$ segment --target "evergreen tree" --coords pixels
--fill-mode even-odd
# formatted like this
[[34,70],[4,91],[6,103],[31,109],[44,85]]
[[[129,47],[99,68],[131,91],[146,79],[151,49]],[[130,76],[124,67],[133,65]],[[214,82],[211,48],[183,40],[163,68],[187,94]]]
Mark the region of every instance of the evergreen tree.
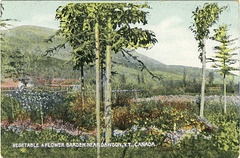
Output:
[[137,77],[138,82],[139,86],[141,83],[140,77],[139,73]]
[[211,85],[212,87],[214,80],[214,72],[212,71],[208,73],[210,74],[208,76],[209,80],[209,85]]
[[186,82],[186,68],[184,68],[183,75],[183,85],[185,88],[187,83]]
[[141,80],[144,85],[145,82],[144,73],[143,75],[142,73],[142,79]]
[[13,51],[13,52],[9,54],[8,58],[8,62],[6,64],[5,72],[6,76],[5,77],[9,78],[13,78],[15,80],[19,80],[24,82],[24,80],[27,75],[26,71],[25,70],[25,66],[26,62],[24,60],[24,56],[19,49],[15,51]]
[[230,71],[236,70],[238,69],[231,66],[231,65],[236,63],[236,59],[231,58],[235,55],[238,55],[235,53],[230,53],[232,52],[237,48],[229,48],[230,45],[233,40],[231,40],[229,35],[227,35],[228,27],[227,25],[223,25],[219,27],[217,28],[219,29],[214,29],[215,33],[215,35],[211,38],[214,40],[221,43],[221,45],[215,47],[216,52],[216,56],[214,58],[214,65],[211,66],[219,69],[219,73],[223,76],[224,97],[224,114],[226,114],[226,75],[230,75],[231,74]]
[[126,83],[126,79],[125,74],[122,74],[121,77],[121,83],[123,87]]

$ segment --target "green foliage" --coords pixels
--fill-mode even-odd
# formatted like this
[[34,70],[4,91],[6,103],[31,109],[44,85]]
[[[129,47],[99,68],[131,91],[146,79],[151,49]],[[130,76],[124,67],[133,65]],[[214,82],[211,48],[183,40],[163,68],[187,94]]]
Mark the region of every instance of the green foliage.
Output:
[[219,150],[223,150],[227,152],[238,152],[239,146],[239,121],[238,108],[237,106],[233,104],[229,104],[228,107],[228,113],[224,115],[223,116],[222,110],[223,112],[223,107],[220,103],[220,105],[216,104],[211,104],[213,105],[207,105],[206,109],[206,113],[208,120],[212,122],[217,126],[219,127],[217,131],[214,133],[213,138],[213,145],[219,149]]
[[[64,38],[57,37],[54,39],[52,43],[48,43],[44,42],[44,38],[45,39],[49,36],[54,34],[55,30],[43,27],[33,26],[19,26],[10,29],[7,31],[3,33],[5,34],[1,37],[5,40],[1,43],[1,45],[4,49],[4,51],[10,50],[11,51],[15,50],[19,48],[22,53],[27,54],[25,53],[30,54],[39,55],[39,56],[43,55],[46,50],[51,48],[52,46],[60,44],[64,42]],[[54,54],[50,54],[60,59],[70,59],[72,54],[66,53],[71,51],[68,44],[66,44],[65,49],[58,50],[58,53]],[[26,58],[29,55],[25,55]]]
[[236,63],[236,59],[231,58],[235,55],[238,55],[235,53],[230,53],[236,49],[236,47],[230,49],[229,46],[233,40],[230,40],[228,34],[227,36],[228,27],[227,25],[223,25],[219,27],[217,28],[219,29],[214,29],[215,33],[215,35],[211,38],[214,40],[221,43],[223,45],[219,46],[217,46],[216,45],[215,50],[217,50],[216,55],[214,58],[214,65],[211,66],[215,68],[221,68],[217,71],[219,71],[221,75],[225,76],[230,74],[230,71],[236,70],[238,69],[233,67],[229,65],[231,65]]
[[211,70],[211,73],[210,71],[208,77],[209,79],[208,84],[211,85],[213,85],[214,79],[214,74]]
[[1,120],[8,120],[6,121],[13,122],[18,116],[18,114],[24,111],[22,107],[21,108],[19,101],[18,103],[17,99],[12,99],[14,98],[8,97],[7,98],[6,93],[2,92],[1,93]]
[[7,62],[5,66],[4,64],[5,68],[6,66],[4,74],[6,74],[5,78],[13,78],[17,80],[24,80],[25,76],[26,78],[27,73],[25,72],[25,68],[26,62],[24,61],[24,57],[23,52],[22,54],[20,50],[16,50],[12,52],[5,58],[8,58],[8,64]]
[[[209,28],[218,21],[219,17],[220,14],[227,8],[226,6],[222,7],[218,7],[217,3],[207,3],[205,4],[204,4],[203,8],[197,7],[195,11],[192,12],[193,14],[194,19],[195,23],[190,27],[194,34],[195,34],[195,38],[198,42],[199,40],[198,46],[201,51],[203,50],[204,46],[203,40],[204,38],[208,38],[209,32],[210,34]],[[202,61],[202,54],[200,54],[200,58]]]
[[183,74],[183,85],[185,88],[187,83],[185,82],[187,82],[186,79],[186,69],[184,69]]
[[199,59],[201,60],[202,64],[202,80],[201,95],[200,112],[200,116],[203,117],[204,105],[205,86],[206,82],[206,51],[205,47],[206,43],[205,42],[209,37],[209,33],[210,33],[209,29],[212,25],[216,23],[219,18],[219,14],[221,14],[226,7],[218,7],[217,3],[209,3],[211,4],[206,3],[203,7],[202,9],[198,7],[197,6],[196,10],[191,13],[193,13],[194,21],[195,23],[190,27],[194,34],[195,34],[195,38],[198,42],[198,47],[200,52]]
[[214,146],[213,143],[213,137],[211,137],[211,140],[207,140],[202,137],[197,137],[197,139],[196,139],[193,137],[189,138],[184,138],[178,146],[178,148],[174,147],[175,150],[168,155],[168,156],[170,155],[174,157],[180,157],[178,158],[185,157],[209,157],[214,158],[219,157],[219,158],[223,157],[227,157],[232,158],[237,157],[238,153],[236,151],[232,152],[221,150],[219,150],[219,148]]
[[14,54],[18,48],[22,56],[24,56],[21,60],[17,59],[16,61],[24,62],[24,72],[29,75],[34,79],[45,78],[78,78],[78,72],[72,70],[74,64],[70,63],[66,63],[66,59],[70,59],[72,55],[65,52],[69,52],[72,50],[66,45],[66,50],[59,50],[57,54],[53,57],[47,58],[42,56],[45,50],[52,46],[62,42],[64,40],[61,38],[56,38],[52,44],[47,44],[42,41],[50,35],[54,34],[54,30],[46,28],[39,27],[33,26],[18,26],[20,27],[15,27],[6,32],[3,36],[4,40],[1,44],[1,49],[5,50],[1,54],[1,62],[2,73],[6,78],[6,73],[3,72],[8,68],[7,64],[14,60],[9,57],[10,55],[14,57]]
[[[162,129],[165,131],[172,131],[175,123],[176,124],[177,124],[176,128],[181,128],[185,126],[187,124],[192,122],[191,119],[195,118],[196,107],[190,107],[190,103],[176,102],[163,102],[157,101],[155,102],[133,103],[127,106],[121,107],[122,106],[117,106],[113,109],[114,113],[113,112],[114,127],[118,128],[119,129],[124,130],[133,126],[134,125],[138,125],[138,127],[147,127],[154,126],[158,128]],[[123,100],[125,99],[124,97]]]
[[[35,80],[41,80],[44,78],[48,78],[50,83],[50,81],[55,78],[74,79],[79,79],[80,74],[79,71],[73,71],[73,63],[66,63],[66,60],[62,60],[63,58],[67,60],[71,58],[71,49],[67,45],[65,49],[60,50],[52,57],[47,58],[41,56],[44,51],[54,45],[62,43],[65,40],[61,37],[56,37],[52,44],[48,44],[43,42],[44,39],[48,37],[48,35],[54,35],[54,30],[46,28],[31,26],[21,26],[10,29],[4,37],[5,39],[1,46],[6,47],[9,52],[15,49],[20,48],[22,53],[24,53],[24,60],[26,63],[25,67],[25,71]],[[171,87],[168,82],[164,81],[158,81],[154,79],[144,70],[140,73],[139,72],[140,68],[139,64],[135,61],[129,57],[130,62],[120,53],[112,54],[112,62],[114,63],[112,67],[112,71],[118,73],[112,77],[112,89],[134,89],[145,89],[151,92],[153,88],[156,89],[160,85],[167,86],[167,88]],[[136,52],[132,52],[133,56],[138,56],[141,61],[145,64],[148,69],[157,75],[161,75],[168,80],[173,80],[174,86],[176,80],[182,80],[182,73],[184,70],[184,66],[167,66],[157,61],[140,54]],[[200,82],[199,81],[199,73],[201,73],[200,69],[190,67],[186,67],[187,74],[186,78],[187,84],[192,83],[195,76],[196,83]],[[86,84],[90,83],[95,84],[94,77],[94,67],[84,66],[84,78],[87,78],[89,80],[85,80]],[[221,83],[221,76],[215,72],[215,83]],[[140,80],[143,75],[145,83],[137,84],[137,75],[140,74]],[[125,74],[126,80],[126,84],[120,86],[121,80],[121,75]],[[9,61],[6,57],[2,57],[2,73],[4,69],[3,65]],[[144,93],[138,96],[148,96],[155,95],[154,93],[148,94]],[[156,91],[156,95],[162,94],[171,94],[169,93],[163,93],[163,91]],[[172,90],[176,95],[178,91],[176,87],[176,90]],[[188,86],[190,88],[195,89],[191,87],[193,86]],[[3,55],[4,53],[0,54]],[[175,89],[174,87],[171,88]]]
[[231,43],[232,40],[230,40],[228,35],[227,34],[228,29],[227,31],[228,26],[226,25],[222,25],[217,29],[213,30],[215,31],[215,35],[211,38],[221,43],[223,45],[219,46],[216,46],[215,49],[217,50],[217,54],[214,58],[213,61],[215,62],[214,65],[211,66],[215,68],[221,68],[218,70],[221,75],[223,75],[224,95],[225,99],[224,103],[224,113],[226,113],[226,83],[225,79],[226,75],[230,75],[230,71],[237,70],[239,70],[229,65],[235,64],[237,60],[232,58],[233,56],[238,54],[230,53],[236,49],[236,47],[232,49],[228,48],[228,47]]
[[[67,6],[58,8],[56,14],[56,19],[60,19],[60,27],[59,34],[63,36],[69,43],[73,49],[73,56],[72,60],[74,63],[74,67],[78,67],[80,65],[81,69],[85,63],[88,64],[94,62],[96,59],[96,107],[97,127],[99,128],[99,118],[100,96],[100,90],[99,85],[100,81],[99,77],[100,71],[100,59],[103,63],[106,49],[106,76],[105,107],[106,105],[105,118],[107,127],[106,130],[106,135],[111,136],[108,131],[111,127],[110,119],[111,115],[111,65],[111,51],[118,52],[126,48],[135,49],[139,47],[146,48],[157,42],[154,34],[150,31],[137,28],[131,28],[130,24],[142,23],[147,25],[146,14],[148,13],[138,8],[150,8],[146,4],[140,5],[121,3],[79,3],[77,4],[68,4]],[[92,53],[96,50],[96,56]],[[99,138],[99,130],[98,131],[98,140]]]
[[58,134],[54,131],[49,130],[45,130],[39,133],[38,134],[33,131],[32,132],[26,131],[22,132],[22,136],[18,136],[15,132],[11,132],[11,131],[4,134],[5,130],[1,130],[1,138],[2,142],[0,143],[5,144],[1,146],[2,152],[1,154],[5,157],[11,157],[15,155],[15,156],[22,157],[34,157],[37,155],[40,157],[60,157],[65,154],[63,153],[65,152],[69,152],[65,155],[68,156],[74,154],[77,158],[77,152],[79,155],[79,152],[85,155],[88,155],[89,153],[84,154],[84,152],[90,152],[90,155],[93,155],[95,149],[92,148],[87,150],[88,149],[76,148],[46,148],[48,147],[42,148],[13,148],[12,145],[14,143],[39,143],[39,145],[47,143],[91,143],[95,142],[93,137],[92,140],[84,141],[78,136],[72,136],[68,134]]
[[[132,3],[126,4],[128,3],[70,3],[64,7],[60,6],[57,10],[56,15],[56,19],[60,20],[60,30],[55,34],[63,36],[73,49],[73,56],[72,60],[74,63],[75,67],[79,67],[81,65],[93,63],[95,59],[94,51],[95,49],[94,43],[95,43],[94,29],[96,23],[99,24],[100,38],[101,56],[100,54],[101,62],[104,61],[106,46],[111,46],[110,50],[112,50],[116,53],[126,48],[130,48],[135,49],[139,47],[148,48],[153,44],[157,42],[155,35],[151,31],[135,28],[131,28],[129,24],[133,24],[138,23],[147,24],[146,16],[147,12],[146,12],[140,8],[150,8],[145,4],[137,5]],[[46,52],[50,53],[55,50],[52,49]],[[127,16],[131,14],[130,18]],[[99,12],[96,10],[101,10]],[[48,40],[51,41],[51,38]]]
[[[62,95],[55,92],[55,93],[40,92],[27,90],[28,89],[22,88],[24,89],[18,89],[9,94],[6,95],[9,96],[14,100],[15,98],[20,104],[20,109],[23,109],[20,112],[26,113],[32,120],[36,121],[37,118],[41,118],[40,119],[41,124],[43,124],[43,119],[44,115],[51,113],[51,111],[54,111],[54,109],[58,108],[59,103],[63,101],[64,99]],[[27,113],[29,112],[30,114]]]
[[95,113],[96,109],[95,105],[94,96],[89,95],[87,96],[82,96],[81,93],[75,93],[74,95],[73,93],[74,100],[70,102],[69,114],[68,115],[72,116],[72,120],[70,121],[74,121],[77,126],[86,128],[86,129],[90,130],[94,128],[96,123]]
[[114,106],[118,106],[122,107],[125,106],[129,106],[130,104],[131,97],[128,95],[121,94],[117,95],[117,98],[115,100]]
[[[228,105],[229,109],[229,113],[223,116],[220,111],[223,110],[222,106],[216,103],[206,104],[205,112],[208,120],[212,123],[218,126],[218,130],[210,133],[204,131],[200,132],[203,136],[194,137],[186,137],[179,142],[178,144],[174,145],[164,142],[166,137],[164,133],[167,131],[173,131],[173,123],[168,122],[170,121],[175,122],[177,129],[181,128],[186,125],[193,123],[190,113],[196,106],[191,104],[188,105],[183,103],[156,103],[144,103],[140,105],[129,105],[132,107],[128,109],[125,106],[121,111],[125,111],[125,115],[129,115],[128,112],[139,114],[134,120],[134,124],[138,125],[138,131],[129,130],[127,134],[122,137],[112,137],[112,143],[125,143],[148,142],[154,142],[157,147],[125,148],[101,148],[101,156],[108,157],[122,157],[123,155],[126,157],[146,157],[150,155],[154,157],[213,157],[211,158],[220,157],[227,157],[232,158],[237,157],[239,144],[238,136],[239,128],[239,117],[236,106],[234,104]],[[19,137],[15,132],[8,132],[4,134],[5,130],[1,129],[2,144],[1,148],[3,157],[10,157],[16,156],[25,157],[32,157],[37,154],[40,157],[59,157],[66,154],[73,156],[77,156],[79,153],[91,157],[95,157],[96,152],[96,148],[12,148],[12,143],[28,143],[32,142],[37,143],[74,143],[74,142],[78,143],[85,142],[78,136],[72,136],[68,134],[58,134],[54,131],[48,130],[44,130],[38,134],[34,132],[23,131]],[[157,131],[153,129],[148,131],[139,131],[143,127],[149,127],[155,124],[158,117],[161,124],[165,123],[165,126],[155,126],[161,131]],[[211,134],[211,139],[209,140],[202,138]],[[157,116],[156,109],[160,112],[161,110],[161,116]],[[94,142],[94,136],[93,139],[87,142]]]

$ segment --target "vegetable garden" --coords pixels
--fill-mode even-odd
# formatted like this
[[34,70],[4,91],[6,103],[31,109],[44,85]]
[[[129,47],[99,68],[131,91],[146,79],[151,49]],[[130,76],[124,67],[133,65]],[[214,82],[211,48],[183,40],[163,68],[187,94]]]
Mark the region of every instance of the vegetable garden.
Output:
[[[129,143],[133,144],[141,142],[153,142],[155,146],[149,147],[101,147],[101,156],[106,157],[139,157],[143,155],[158,157],[221,157],[224,155],[230,157],[236,157],[238,154],[239,141],[238,137],[239,125],[238,107],[232,103],[228,103],[228,113],[223,116],[223,105],[212,102],[206,102],[205,110],[207,122],[198,118],[199,105],[195,102],[191,102],[190,98],[168,101],[158,100],[137,102],[121,93],[114,102],[113,113],[113,136],[110,143]],[[79,92],[74,92],[63,94],[51,93],[23,89],[10,94],[2,94],[2,121],[1,125],[2,153],[2,157],[31,157],[35,155],[42,157],[48,156],[52,157],[59,156],[71,156],[82,155],[93,158],[96,153],[95,147],[51,147],[50,145],[45,147],[13,147],[13,144],[22,143],[36,143],[40,144],[51,143],[62,143],[66,145],[73,143],[95,143],[96,125],[95,106],[94,96],[85,96],[85,102],[83,107],[79,106],[82,98]],[[103,120],[101,120],[101,139],[104,144],[104,128]],[[101,108],[101,117],[103,114],[103,108]]]
[[[151,71],[138,56],[136,49],[140,48],[149,49],[157,43],[158,39],[153,31],[134,26],[144,25],[148,23],[147,16],[151,7],[147,4],[123,3],[70,3],[65,6],[58,6],[55,17],[60,23],[59,29],[46,39],[42,40],[46,49],[42,50],[36,40],[29,51],[13,48],[8,33],[0,39],[4,42],[2,50],[4,59],[1,66],[4,71],[2,77],[22,81],[23,86],[12,91],[1,91],[1,153],[3,157],[120,157],[175,157],[227,157],[234,158],[238,156],[240,148],[240,97],[236,96],[237,89],[234,77],[231,72],[238,69],[229,65],[236,65],[236,59],[232,57],[237,53],[232,53],[237,47],[232,48],[228,47],[234,39],[230,39],[228,33],[228,25],[222,25],[215,29],[215,35],[210,37],[211,27],[218,22],[220,15],[229,7],[225,6],[219,7],[216,3],[204,4],[202,8],[198,6],[192,13],[195,22],[189,27],[198,43],[199,58],[202,64],[202,69],[182,67],[169,67],[144,56],[140,57],[152,67]],[[222,45],[214,47],[217,54],[214,58],[206,58],[206,42],[211,39],[221,43]],[[67,61],[50,57],[64,47],[68,48],[68,64],[64,65],[62,63]],[[31,84],[31,88],[27,86],[27,75],[31,80],[46,81],[43,86]],[[215,62],[212,66],[219,69],[214,73],[206,70],[206,62]],[[61,85],[60,90],[68,89],[64,92],[57,91],[52,85]],[[9,26],[5,22],[1,21],[1,27]],[[205,82],[207,73],[209,72],[209,83]],[[218,70],[218,81],[213,82]],[[39,30],[29,26],[29,30]],[[130,76],[127,82],[125,74]],[[157,63],[157,67],[153,66],[152,62]],[[200,72],[201,80],[197,79]],[[187,69],[192,72],[187,75]],[[61,81],[65,84],[55,84]],[[130,94],[121,92],[135,92]],[[28,36],[34,37],[36,35],[32,34]],[[140,74],[138,70],[145,71]],[[123,62],[123,57],[128,60]],[[26,47],[30,47],[28,41]],[[69,73],[73,75],[68,78]],[[40,52],[41,56],[35,53]],[[62,40],[58,40],[60,35]],[[49,41],[53,45],[48,45]]]

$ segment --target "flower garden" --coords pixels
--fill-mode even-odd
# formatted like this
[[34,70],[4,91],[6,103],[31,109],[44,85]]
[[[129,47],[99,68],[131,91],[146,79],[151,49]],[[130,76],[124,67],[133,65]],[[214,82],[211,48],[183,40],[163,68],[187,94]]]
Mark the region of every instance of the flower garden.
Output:
[[[112,112],[113,112],[113,130],[111,143],[130,143],[132,144],[146,142],[153,143],[155,146],[135,147],[105,147],[101,148],[101,156],[106,157],[141,157],[145,155],[145,157],[174,157],[221,157],[224,155],[228,157],[237,157],[239,144],[238,134],[239,128],[239,119],[238,110],[236,106],[233,102],[229,102],[227,115],[222,115],[222,107],[221,103],[207,101],[205,109],[205,118],[198,117],[198,105],[196,101],[192,101],[190,97],[177,97],[173,99],[164,100],[164,97],[147,101],[135,101],[123,94],[120,94],[114,101]],[[45,92],[41,90],[22,89],[9,93],[2,93],[2,110],[1,123],[2,157],[32,157],[37,154],[40,157],[55,157],[83,155],[86,157],[95,157],[96,151],[96,147],[71,147],[67,148],[46,146],[45,148],[23,147],[12,147],[16,143],[37,143],[41,144],[50,143],[95,143],[96,126],[95,105],[94,96],[90,95],[84,97],[84,104],[82,104],[82,97],[80,93],[76,92],[72,92],[64,94]],[[104,122],[103,118],[101,121],[101,139],[104,143]],[[103,116],[103,106],[101,112],[101,119]]]

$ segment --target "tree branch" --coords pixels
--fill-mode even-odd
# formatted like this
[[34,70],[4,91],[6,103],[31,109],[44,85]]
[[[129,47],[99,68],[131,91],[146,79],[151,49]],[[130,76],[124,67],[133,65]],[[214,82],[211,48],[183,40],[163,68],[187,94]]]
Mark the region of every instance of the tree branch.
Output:
[[[132,51],[127,51],[123,49],[122,52],[124,55],[124,57],[126,57],[125,53],[126,54],[141,64],[142,68],[141,69],[142,72],[144,69],[153,77],[151,78],[157,78],[155,79],[161,80],[162,78],[162,74],[161,76],[157,76],[152,73],[141,60],[138,59],[137,56],[135,56],[130,53]],[[130,60],[127,58],[126,58],[126,59]]]

